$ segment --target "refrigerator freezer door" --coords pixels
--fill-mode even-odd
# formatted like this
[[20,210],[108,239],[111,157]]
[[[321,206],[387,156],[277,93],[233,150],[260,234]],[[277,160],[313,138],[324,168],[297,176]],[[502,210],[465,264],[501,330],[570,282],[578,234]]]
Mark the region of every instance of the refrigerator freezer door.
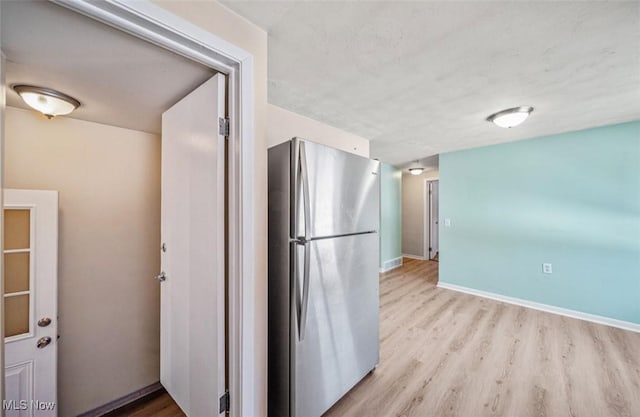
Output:
[[[298,280],[295,291],[302,291],[303,279],[308,279],[308,301],[304,327],[304,337],[300,338],[297,314],[291,318],[296,331],[292,332],[293,373],[292,400],[292,417],[319,417],[378,364],[379,356],[379,289],[377,263],[370,260],[378,258],[378,233],[374,233],[306,242],[310,247],[310,266],[309,275]],[[304,245],[299,245],[294,261],[301,267],[304,263]],[[295,297],[301,300],[305,297]]]
[[[294,139],[294,149],[300,149],[298,161],[302,160],[306,162],[306,175],[300,175],[295,187],[298,205],[298,236],[305,235],[306,239],[372,231],[377,231],[379,226],[379,162],[311,142]],[[305,211],[310,217],[307,225],[310,229],[305,234]],[[307,187],[309,200],[305,202],[304,195],[305,187]],[[295,147],[295,140],[304,145],[299,147]],[[294,161],[294,168],[298,164]]]

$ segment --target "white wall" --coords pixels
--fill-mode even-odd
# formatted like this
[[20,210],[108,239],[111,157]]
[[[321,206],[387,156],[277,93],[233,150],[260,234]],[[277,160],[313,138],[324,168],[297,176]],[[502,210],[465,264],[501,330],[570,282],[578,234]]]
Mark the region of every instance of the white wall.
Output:
[[369,140],[361,137],[341,130],[334,127],[312,119],[284,109],[268,103],[267,110],[268,119],[267,132],[267,139],[268,147],[273,146],[286,141],[294,137],[299,137],[369,158]]
[[159,284],[153,279],[160,267],[160,138],[156,135],[63,117],[48,120],[34,111],[6,107],[5,164],[5,186],[9,188],[59,190],[59,307],[58,416],[73,416],[109,402],[159,380]]
[[432,180],[440,178],[438,170],[425,171],[420,175],[413,175],[403,171],[402,180],[402,253],[406,255],[411,255],[420,257],[424,257],[424,223],[425,207],[424,184],[426,180]]

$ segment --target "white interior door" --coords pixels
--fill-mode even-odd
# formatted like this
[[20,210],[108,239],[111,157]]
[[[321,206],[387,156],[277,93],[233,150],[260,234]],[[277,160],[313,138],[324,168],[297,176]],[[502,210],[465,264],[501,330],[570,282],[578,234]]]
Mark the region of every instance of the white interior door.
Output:
[[5,409],[7,417],[56,416],[57,368],[57,253],[58,231],[58,195],[57,191],[4,190],[4,249],[5,289],[4,296],[5,312],[4,319],[5,341]]
[[219,415],[219,398],[225,393],[225,278],[225,137],[219,134],[219,118],[225,115],[225,76],[217,74],[164,113],[162,119],[162,237],[163,247],[161,267],[164,281],[161,282],[161,382],[188,417]]
[[429,259],[433,259],[437,254],[439,250],[439,181],[431,181],[430,184],[430,247]]

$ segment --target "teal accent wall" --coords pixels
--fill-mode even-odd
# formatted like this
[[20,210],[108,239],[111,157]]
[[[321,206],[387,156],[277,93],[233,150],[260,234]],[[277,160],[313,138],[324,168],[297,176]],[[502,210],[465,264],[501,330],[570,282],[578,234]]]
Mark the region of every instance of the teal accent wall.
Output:
[[[440,156],[440,281],[479,290],[640,324],[640,121],[443,154]],[[542,263],[552,263],[552,275],[542,274]],[[452,223],[448,228],[443,224],[446,218]]]
[[402,185],[402,174],[401,170],[392,165],[382,163],[380,171],[380,240],[380,267],[382,268],[384,262],[400,257],[402,254],[401,248],[402,244],[402,209],[401,205],[402,197],[401,193]]

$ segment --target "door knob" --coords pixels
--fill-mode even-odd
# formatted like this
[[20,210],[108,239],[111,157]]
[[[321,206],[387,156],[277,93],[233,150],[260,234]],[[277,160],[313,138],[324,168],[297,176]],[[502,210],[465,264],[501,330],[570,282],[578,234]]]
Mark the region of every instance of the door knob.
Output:
[[164,271],[162,271],[159,275],[155,276],[155,279],[161,282],[162,282],[166,280],[166,275]]
[[51,323],[51,319],[47,317],[43,318],[41,318],[37,323],[39,327],[46,327],[50,325]]
[[49,345],[50,344],[52,340],[51,337],[41,337],[37,342],[37,348],[42,349]]

